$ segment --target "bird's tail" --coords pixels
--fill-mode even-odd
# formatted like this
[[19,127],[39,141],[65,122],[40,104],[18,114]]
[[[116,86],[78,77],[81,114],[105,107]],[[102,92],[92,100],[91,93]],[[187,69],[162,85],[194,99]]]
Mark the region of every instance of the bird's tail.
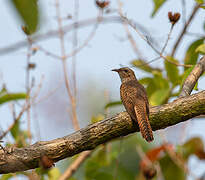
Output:
[[134,108],[138,123],[140,130],[141,133],[143,138],[147,141],[150,142],[154,140],[154,139],[151,127],[148,119],[148,114],[147,116],[146,111],[143,107],[145,106],[138,107],[140,106],[135,106]]

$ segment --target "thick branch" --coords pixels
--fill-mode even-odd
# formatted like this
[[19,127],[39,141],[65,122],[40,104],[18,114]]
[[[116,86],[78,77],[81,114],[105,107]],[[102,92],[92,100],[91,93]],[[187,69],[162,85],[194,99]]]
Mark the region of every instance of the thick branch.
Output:
[[199,78],[203,73],[205,70],[205,56],[203,56],[193,69],[191,73],[189,75],[184,82],[181,93],[180,93],[179,97],[181,97],[185,96],[190,95],[193,89]]
[[[138,127],[134,124],[132,122],[129,116],[126,112],[122,112],[112,117],[88,126],[70,135],[64,137],[49,141],[44,141],[38,142],[34,144],[24,148],[16,148],[11,151],[13,152],[7,152],[0,149],[0,173],[8,173],[12,172],[23,171],[39,167],[39,161],[42,156],[46,156],[56,162],[60,160],[65,158],[70,157],[83,151],[93,149],[99,145],[113,139],[121,136],[125,136],[136,131],[139,131]],[[200,115],[205,114],[205,91],[189,96],[178,99],[171,103],[160,106],[152,107],[150,114],[150,122],[153,130],[162,129],[176,124],[190,119],[196,116]]]

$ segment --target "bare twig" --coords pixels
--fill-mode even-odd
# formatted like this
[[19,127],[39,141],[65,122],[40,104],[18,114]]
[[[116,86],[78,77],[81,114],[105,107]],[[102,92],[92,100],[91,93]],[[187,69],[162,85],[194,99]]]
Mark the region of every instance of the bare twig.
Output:
[[191,94],[189,93],[193,92],[192,91],[195,85],[199,78],[205,70],[205,56],[203,56],[198,63],[197,63],[192,71],[184,82],[183,87],[182,85],[182,90],[179,96],[180,97],[186,96]]
[[[27,106],[31,107],[30,104],[30,95],[31,91],[30,82],[30,72],[29,63],[30,65],[31,51],[30,53],[32,45],[32,40],[30,36],[27,36],[29,46],[28,47],[27,56],[27,60],[26,75],[25,83],[26,87],[26,91],[27,95],[26,98],[26,102]],[[31,142],[31,116],[30,109],[29,107],[26,111],[27,119],[27,128],[29,140],[30,144]]]
[[51,52],[50,52],[42,47],[38,45],[37,46],[36,48],[38,48],[36,49],[41,51],[46,55],[52,57],[55,59],[57,59],[61,60],[61,57]]
[[185,34],[188,27],[192,21],[197,12],[200,7],[200,5],[198,4],[196,4],[195,7],[194,7],[192,12],[189,18],[183,28],[178,38],[177,39],[172,51],[171,56],[174,57],[176,51],[178,47],[178,46],[180,43],[184,35]]
[[171,24],[170,32],[169,33],[166,41],[160,53],[161,54],[163,54],[167,46],[171,36],[171,34],[173,30],[174,24]]
[[[77,24],[78,20],[79,8],[79,0],[75,0],[74,3],[74,20],[75,24],[73,34],[73,51],[77,48],[78,44],[78,28]],[[76,64],[77,58],[75,53],[72,57],[72,74],[73,82],[74,96],[76,100],[77,97],[77,93],[76,78]]]
[[[125,21],[123,22],[122,23],[124,28],[127,34],[127,37],[130,42],[130,43],[132,47],[132,48],[137,56],[139,56],[140,59],[143,59],[141,52],[140,52],[134,39],[128,28],[128,25],[126,21]],[[120,0],[118,0],[118,12],[120,15],[120,16],[124,15],[122,13],[122,2],[121,4]]]
[[[122,15],[120,15],[122,19],[128,23],[137,33],[153,50],[161,57],[159,58],[162,58],[170,63],[175,65],[178,66],[188,67],[192,67],[192,65],[185,64],[181,64],[170,60],[161,54],[161,52],[154,47],[152,43],[148,40],[148,38],[143,35],[136,27],[134,23],[131,22],[128,18],[121,14]],[[168,39],[169,41],[169,37],[168,35]],[[166,46],[166,43],[165,44]]]
[[84,161],[90,156],[93,151],[85,151],[81,153],[77,158],[62,175],[59,179],[60,180],[66,180],[71,177]]
[[[99,20],[98,16],[97,18],[92,18],[79,21],[78,21],[77,25],[74,23],[67,25],[66,25],[62,27],[63,31],[62,33],[65,35],[67,33],[71,31],[72,31],[75,26],[78,26],[78,29],[89,26],[91,26],[99,21]],[[22,40],[5,47],[1,48],[0,49],[0,55],[4,55],[15,51],[24,47],[27,47],[28,45],[28,44],[27,40]],[[54,38],[59,35],[59,30],[52,30],[43,34],[37,35],[32,36],[32,39],[33,43],[42,41],[48,39]],[[123,21],[124,20],[120,17],[116,16],[110,16],[108,17],[102,17],[100,21],[102,23],[100,24],[113,23],[122,23]],[[143,26],[138,24],[138,27],[144,31],[146,30]]]
[[0,139],[4,138],[10,131],[20,119],[26,110],[27,112],[28,108],[29,110],[32,104],[33,105],[35,100],[37,97],[42,85],[42,83],[43,77],[40,83],[36,92],[35,92],[33,97],[30,96],[29,99],[30,97],[30,103],[25,102],[24,105],[23,105],[21,110],[17,117],[16,118],[16,114],[13,108],[13,117],[14,121],[13,122],[7,129],[0,137]]
[[24,112],[30,108],[30,104],[27,104],[25,103],[22,109],[17,117],[15,118],[13,123],[8,127],[6,131],[4,131],[4,133],[0,136],[0,140],[1,139],[6,136],[15,125],[19,120],[22,116]]
[[61,18],[59,4],[59,0],[56,0],[56,10],[58,25],[59,31],[59,35],[61,47],[62,62],[64,75],[65,84],[70,101],[71,101],[72,117],[71,117],[73,125],[75,130],[78,130],[80,128],[79,125],[77,118],[76,105],[76,100],[74,96],[72,94],[69,82],[67,67],[66,58],[65,46],[64,35],[62,24],[62,20]]
[[100,21],[101,23],[101,18],[102,17],[98,16],[98,20],[94,26],[91,32],[84,42],[78,47],[72,51],[72,52],[67,55],[66,54],[66,58],[68,58],[74,56],[85,47],[86,47],[91,40],[95,35],[97,29],[98,29]]

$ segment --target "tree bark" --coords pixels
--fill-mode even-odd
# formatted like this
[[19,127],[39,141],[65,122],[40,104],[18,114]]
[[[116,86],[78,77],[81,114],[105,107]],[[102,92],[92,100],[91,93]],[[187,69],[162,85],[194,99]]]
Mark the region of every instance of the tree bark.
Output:
[[[40,166],[41,157],[46,156],[54,162],[67,158],[86,150],[91,150],[99,145],[107,142],[113,139],[130,134],[139,130],[135,123],[133,124],[127,112],[122,112],[112,117],[107,118],[99,122],[90,125],[75,132],[74,133],[64,137],[49,141],[41,141],[29,146],[22,148],[17,148],[9,149],[5,148],[0,150],[0,172],[1,174],[27,170],[36,168]],[[165,104],[161,106],[151,107],[150,110],[150,122],[153,130],[157,130],[165,128],[179,123],[190,119],[197,116],[205,114],[205,91],[203,91],[193,95],[180,98],[168,104]]]

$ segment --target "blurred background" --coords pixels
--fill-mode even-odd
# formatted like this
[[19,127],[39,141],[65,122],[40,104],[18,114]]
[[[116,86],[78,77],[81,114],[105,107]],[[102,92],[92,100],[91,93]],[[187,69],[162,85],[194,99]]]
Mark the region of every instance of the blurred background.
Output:
[[[29,130],[28,137],[31,143],[41,140],[50,140],[70,134],[76,130],[73,124],[73,104],[66,88],[64,67],[67,66],[66,75],[76,106],[76,113],[79,127],[82,128],[91,123],[113,115],[124,110],[123,106],[119,104],[120,98],[120,78],[110,70],[123,66],[132,67],[137,77],[147,88],[151,88],[149,95],[151,105],[160,105],[171,101],[177,97],[182,81],[176,83],[169,79],[163,58],[154,59],[160,56],[151,47],[148,42],[152,43],[154,47],[160,51],[165,45],[172,25],[167,17],[168,11],[181,13],[180,19],[174,26],[163,56],[171,55],[174,46],[181,32],[191,15],[198,2],[193,0],[147,1],[110,1],[106,7],[102,8],[94,1],[82,1],[50,0],[38,1],[36,12],[31,12],[36,14],[36,21],[34,25],[27,22],[21,12],[21,8],[26,8],[18,1],[0,1],[1,16],[0,53],[0,83],[2,90],[6,89],[7,93],[28,93],[35,98],[34,103],[22,96],[19,101],[12,101],[1,103],[0,112],[1,116],[0,127],[1,134],[14,122],[13,111],[17,114],[21,111],[25,101],[32,104],[31,109],[22,115],[19,124],[20,129]],[[205,125],[204,118],[198,118],[155,132],[155,141],[149,145],[143,141],[138,133],[115,141],[103,147],[98,148],[92,158],[89,158],[73,177],[73,179],[122,179],[137,179],[139,172],[139,156],[136,149],[136,144],[140,145],[145,152],[155,147],[161,146],[165,140],[176,147],[184,144],[193,137],[200,137],[200,142],[204,142],[205,135],[204,130]],[[195,49],[204,42],[205,32],[205,14],[203,8],[198,8],[174,55],[175,61],[182,64],[190,61],[194,52],[195,63],[201,57],[201,53],[195,53]],[[185,172],[181,173],[177,179],[187,178],[191,179],[202,177],[205,171],[205,163],[196,156],[190,156],[187,165],[191,172],[188,176],[184,176]],[[72,161],[72,158],[56,163],[60,173],[64,171]],[[3,138],[4,144],[12,144],[16,141],[14,133],[9,133]],[[198,85],[192,93],[198,92],[204,89],[205,80],[204,76],[199,79]],[[161,86],[151,85],[149,81],[157,77],[167,81]],[[143,36],[146,40],[139,36],[135,29],[122,21],[122,16],[127,18]],[[186,69],[182,66],[177,66],[177,72],[182,80]],[[25,24],[32,28],[31,36],[27,36],[22,28]],[[60,30],[65,30],[63,42],[65,51],[62,51],[62,40],[59,35]],[[96,176],[90,177],[89,172],[100,170]],[[158,92],[156,91],[168,86],[169,94],[165,91]],[[62,55],[67,55],[66,64],[62,64]],[[110,102],[116,102],[117,105],[109,105]],[[152,70],[144,70],[148,65]],[[163,176],[173,179],[171,175]],[[74,22],[80,23],[75,27]],[[161,168],[162,174],[166,171]],[[105,159],[95,160],[100,157]],[[159,96],[165,97],[159,100]],[[139,60],[144,61],[141,65]],[[110,108],[105,108],[106,104]]]

